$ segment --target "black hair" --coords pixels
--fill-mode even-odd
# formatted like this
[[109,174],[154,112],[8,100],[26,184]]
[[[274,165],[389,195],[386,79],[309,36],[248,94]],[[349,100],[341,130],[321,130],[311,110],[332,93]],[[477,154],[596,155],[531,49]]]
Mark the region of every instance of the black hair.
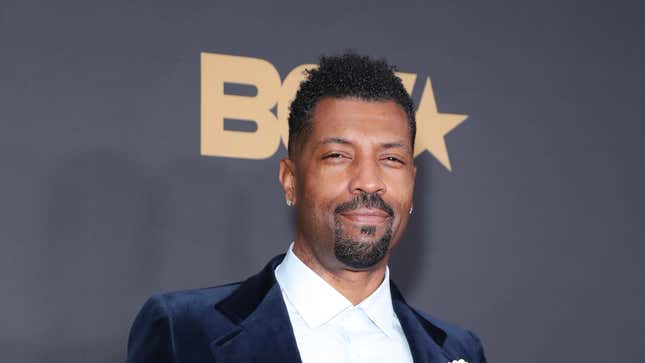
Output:
[[376,60],[366,56],[358,55],[352,52],[348,52],[339,56],[321,56],[318,68],[306,70],[307,78],[302,82],[290,107],[289,122],[289,136],[288,147],[289,155],[292,156],[301,135],[310,129],[310,123],[316,104],[322,99],[327,97],[338,98],[355,98],[368,101],[393,101],[400,105],[407,114],[412,147],[413,149],[416,132],[416,125],[413,101],[403,85],[401,79],[394,74],[396,67],[388,64],[385,59]]

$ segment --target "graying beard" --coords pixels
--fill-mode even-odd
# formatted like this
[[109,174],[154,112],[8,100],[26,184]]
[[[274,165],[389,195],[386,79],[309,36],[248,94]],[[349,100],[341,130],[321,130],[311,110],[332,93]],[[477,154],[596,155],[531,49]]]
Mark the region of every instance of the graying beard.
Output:
[[[375,265],[384,259],[388,252],[390,242],[392,238],[392,223],[391,219],[385,229],[383,236],[379,239],[368,241],[356,241],[344,236],[342,226],[339,220],[336,218],[334,234],[335,236],[334,247],[334,253],[336,258],[341,262],[347,266],[358,269],[366,269]],[[376,236],[376,226],[361,226],[360,233],[365,235]]]

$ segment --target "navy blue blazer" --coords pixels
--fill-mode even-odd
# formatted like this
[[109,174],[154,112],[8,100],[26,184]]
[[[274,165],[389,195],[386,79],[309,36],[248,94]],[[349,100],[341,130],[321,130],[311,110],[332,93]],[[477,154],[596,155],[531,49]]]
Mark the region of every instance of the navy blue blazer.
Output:
[[[280,288],[275,279],[274,270],[285,256],[281,255],[272,259],[261,272],[242,282],[217,287],[176,292],[153,296],[145,304],[134,321],[129,337],[127,363],[244,363],[248,362],[279,363],[301,362],[295,338]],[[487,363],[481,343],[473,333],[443,322],[415,310],[407,304],[396,287],[392,283],[391,288],[393,305],[410,347],[414,361],[418,363],[446,363],[456,360],[463,359],[470,363]]]

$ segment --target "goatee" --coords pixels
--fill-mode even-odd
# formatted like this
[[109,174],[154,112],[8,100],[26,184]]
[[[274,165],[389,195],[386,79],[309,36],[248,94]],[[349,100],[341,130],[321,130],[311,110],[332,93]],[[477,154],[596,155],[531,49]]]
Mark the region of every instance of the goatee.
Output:
[[[334,252],[336,258],[348,267],[358,269],[365,269],[375,265],[384,259],[387,254],[392,236],[392,224],[393,210],[377,193],[362,193],[352,200],[340,205],[335,209]],[[358,241],[351,238],[343,231],[343,227],[338,218],[338,214],[361,208],[375,208],[383,210],[390,216],[383,235],[381,238],[370,241]],[[376,231],[376,226],[370,225],[365,225],[360,228],[361,235],[374,236]]]

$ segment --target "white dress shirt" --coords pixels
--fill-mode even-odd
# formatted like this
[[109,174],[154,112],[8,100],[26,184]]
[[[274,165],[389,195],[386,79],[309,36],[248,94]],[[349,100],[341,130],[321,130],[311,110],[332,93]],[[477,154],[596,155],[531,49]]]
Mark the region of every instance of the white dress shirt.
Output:
[[282,291],[297,344],[303,363],[333,363],[337,362],[356,363],[363,362],[412,363],[413,359],[405,336],[392,305],[389,280],[389,269],[386,268],[384,280],[372,294],[356,306],[336,290],[300,260],[293,252],[293,242],[289,248],[285,258],[275,270],[275,276]]

